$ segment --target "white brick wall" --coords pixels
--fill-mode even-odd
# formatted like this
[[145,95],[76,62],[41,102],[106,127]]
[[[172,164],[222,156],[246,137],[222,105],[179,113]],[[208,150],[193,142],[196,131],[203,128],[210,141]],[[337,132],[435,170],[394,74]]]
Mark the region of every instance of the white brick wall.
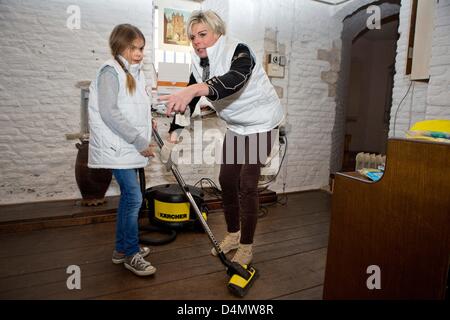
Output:
[[332,67],[328,61],[318,60],[318,50],[330,51],[333,47],[333,42],[339,46],[338,38],[334,36],[333,31],[339,24],[330,17],[329,7],[322,4],[308,1],[295,1],[295,19],[292,37],[291,65],[288,95],[288,122],[293,126],[290,136],[290,146],[288,168],[288,190],[302,190],[319,188],[327,184],[330,171],[330,165],[333,127],[336,107],[335,97],[329,97],[329,86],[321,78],[323,72],[331,71]]
[[[1,110],[0,125],[0,177],[0,203],[8,203],[80,197],[74,176],[74,166],[77,150],[75,146],[76,141],[67,141],[64,134],[80,132],[80,90],[74,86],[79,81],[92,79],[101,63],[109,57],[108,38],[113,27],[118,23],[130,22],[139,27],[147,37],[146,61],[152,61],[152,1],[141,1],[133,0],[126,3],[118,0],[104,1],[90,1],[86,0],[70,1],[5,0],[0,2],[0,106]],[[70,30],[65,26],[70,14],[66,12],[68,5],[79,5],[81,16],[81,30]]]
[[[153,11],[152,0],[134,0],[125,2],[121,0],[97,1],[80,0],[74,1],[65,0],[39,1],[26,0],[21,2],[13,1],[1,1],[0,6],[0,103],[1,112],[0,119],[0,200],[1,204],[58,199],[73,199],[81,197],[75,179],[75,162],[77,151],[74,140],[66,140],[65,134],[80,132],[80,90],[74,85],[81,80],[92,80],[102,62],[109,58],[108,37],[114,26],[120,23],[132,23],[142,30],[147,40],[145,66],[147,78],[151,77],[150,64],[153,60]],[[206,176],[217,180],[219,166],[213,165],[180,167],[188,183],[193,183]],[[153,185],[175,181],[171,173],[167,173],[156,158],[146,169],[147,185]],[[81,13],[81,30],[69,30],[66,26],[66,21],[70,14],[66,12],[68,5],[78,5]],[[212,118],[202,122],[204,131],[211,127],[224,129],[222,121]],[[161,135],[166,135],[170,119],[158,117]],[[106,195],[114,195],[120,193],[114,179]]]
[[[78,0],[24,1],[3,0],[0,5],[0,107],[2,111],[0,115],[0,203],[9,203],[80,197],[74,175],[74,165],[76,154],[75,141],[65,140],[65,134],[79,131],[80,92],[74,84],[81,80],[91,80],[101,62],[108,57],[107,39],[114,25],[124,22],[131,22],[143,30],[149,45],[152,38],[152,1],[128,1],[126,5],[121,0],[97,1]],[[213,8],[227,21],[229,34],[242,40],[251,46],[261,60],[265,51],[278,45],[279,50],[285,53],[288,60],[285,79],[273,79],[274,84],[283,88],[284,94],[282,102],[287,112],[289,150],[286,164],[272,190],[281,191],[285,182],[286,191],[296,191],[323,187],[328,183],[328,177],[340,161],[344,132],[342,106],[338,97],[329,96],[329,84],[322,80],[322,72],[339,71],[341,57],[339,53],[334,64],[318,59],[318,50],[341,50],[342,19],[362,6],[374,1],[356,0],[334,7],[307,0],[226,0],[206,0],[200,5],[204,8]],[[414,87],[414,99],[405,99],[397,118],[396,135],[400,135],[409,124],[421,119],[449,116],[450,40],[448,36],[450,9],[449,1],[440,1],[436,9],[436,28],[434,33],[431,66],[432,75],[429,84],[416,83]],[[400,100],[406,92],[409,82],[404,73],[409,15],[409,0],[403,0],[401,10],[400,33],[393,98],[392,119]],[[180,167],[188,183],[193,183],[202,177],[212,178],[217,182],[219,165],[193,165]],[[148,186],[174,181],[173,177],[162,169],[158,160],[154,159],[146,171]],[[67,7],[75,3],[81,7],[81,30],[66,29]],[[213,118],[202,122],[204,130],[217,127],[224,131],[224,122]],[[166,132],[169,119],[159,118],[160,132]],[[146,64],[152,61],[152,46],[147,45]],[[117,186],[114,182],[107,195],[118,194]]]
[[426,113],[426,119],[445,118],[450,119],[450,31],[450,1],[440,1],[435,10],[435,29],[433,33],[432,52],[432,58],[430,64],[430,80],[428,90]]
[[396,64],[396,74],[394,80],[393,100],[391,112],[391,119],[389,136],[395,136],[404,137],[406,131],[415,122],[427,119],[450,119],[450,37],[448,36],[450,31],[450,1],[440,1],[436,4],[432,48],[432,54],[430,64],[430,79],[429,83],[413,82],[410,91],[399,108],[400,101],[406,94],[410,84],[409,75],[405,75],[407,47],[408,43],[411,5],[410,0],[403,0],[400,15],[400,24],[399,29],[400,37],[398,41]]
[[227,17],[223,17],[227,23],[230,36],[240,39],[250,45],[261,59],[264,55],[264,49],[269,48],[267,44],[271,39],[264,38],[266,29],[277,30],[278,48],[284,50],[288,60],[285,78],[272,80],[273,84],[283,88],[284,94],[282,102],[287,114],[287,123],[291,130],[288,134],[289,144],[288,154],[285,160],[285,166],[276,182],[270,188],[276,191],[282,191],[285,182],[285,191],[295,191],[319,188],[327,184],[330,171],[331,145],[331,134],[335,114],[335,102],[333,97],[328,97],[328,85],[321,78],[321,72],[330,70],[329,62],[317,60],[317,51],[321,49],[330,50],[333,46],[333,41],[338,39],[329,36],[339,23],[330,19],[330,11],[328,6],[318,3],[305,0],[262,1],[250,0],[246,1],[232,0],[227,1],[207,0],[203,3],[202,7],[229,13]]

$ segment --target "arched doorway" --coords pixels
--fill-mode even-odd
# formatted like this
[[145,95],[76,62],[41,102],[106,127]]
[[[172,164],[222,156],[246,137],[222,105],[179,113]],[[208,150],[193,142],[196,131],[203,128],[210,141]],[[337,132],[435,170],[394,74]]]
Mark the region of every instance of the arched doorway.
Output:
[[344,119],[342,119],[345,133],[341,171],[354,171],[356,154],[360,152],[366,152],[380,154],[385,154],[389,128],[389,120],[392,97],[393,79],[395,72],[395,63],[397,43],[398,38],[399,12],[400,5],[389,0],[389,4],[380,4],[380,8],[385,9],[380,25],[381,29],[370,29],[365,25],[368,15],[366,11],[367,5],[360,8],[344,19],[344,25],[342,37],[343,43],[340,93]]

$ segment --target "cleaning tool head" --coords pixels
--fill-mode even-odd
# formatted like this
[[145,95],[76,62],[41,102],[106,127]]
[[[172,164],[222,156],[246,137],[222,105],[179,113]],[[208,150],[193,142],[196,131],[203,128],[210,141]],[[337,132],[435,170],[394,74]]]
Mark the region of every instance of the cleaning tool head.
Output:
[[236,296],[240,297],[244,297],[247,293],[253,283],[257,278],[259,274],[256,269],[251,266],[243,265],[233,262],[228,269],[228,273],[231,277],[229,281],[227,286],[231,293]]

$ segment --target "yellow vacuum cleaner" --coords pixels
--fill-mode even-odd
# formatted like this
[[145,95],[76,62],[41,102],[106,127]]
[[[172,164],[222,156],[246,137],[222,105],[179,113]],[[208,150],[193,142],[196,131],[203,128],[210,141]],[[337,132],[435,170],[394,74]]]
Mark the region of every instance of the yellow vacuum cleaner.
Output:
[[[141,224],[139,227],[139,242],[148,245],[163,245],[171,242],[175,240],[178,232],[184,230],[198,232],[204,232],[203,228],[196,215],[186,198],[182,189],[177,183],[157,185],[146,189],[145,175],[144,168],[139,168],[139,178],[143,201],[140,211],[140,218],[144,217],[148,217],[148,224]],[[201,189],[188,185],[193,197],[201,211],[205,220],[207,220],[208,209],[204,200],[204,194]]]
[[[185,182],[178,170],[177,166],[169,160],[168,166],[171,170],[197,216],[197,217],[215,249],[218,253],[218,256],[227,269],[227,273],[230,277],[230,279],[227,286],[231,293],[239,297],[244,297],[247,293],[251,286],[258,276],[257,270],[253,267],[249,265],[241,265],[235,262],[231,262],[222,251],[219,246],[219,245],[196,203],[187,184]],[[160,149],[165,145],[159,134],[154,128],[153,130],[153,134]]]

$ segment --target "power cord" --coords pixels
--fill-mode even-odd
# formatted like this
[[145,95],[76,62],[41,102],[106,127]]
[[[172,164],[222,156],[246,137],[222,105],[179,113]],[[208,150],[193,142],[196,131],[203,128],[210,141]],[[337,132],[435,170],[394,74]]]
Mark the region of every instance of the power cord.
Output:
[[[268,185],[276,179],[280,171],[286,155],[287,154],[288,144],[288,140],[286,135],[283,136],[284,146],[285,144],[283,155],[278,169],[276,174],[268,181],[261,183],[258,184],[259,187],[264,186],[266,186],[263,190],[267,189]],[[280,147],[281,149],[281,146]]]
[[277,200],[277,204],[280,204],[282,206],[286,206],[288,202],[288,196],[285,192],[285,190],[283,190],[283,194],[280,198],[280,199]]
[[398,106],[394,116],[393,133],[395,137],[396,135],[396,128],[397,116],[400,109],[401,105],[402,104],[404,100],[407,96],[411,88],[411,87],[414,83],[414,81],[411,81],[406,93],[401,100]]
[[283,194],[282,198],[278,199],[274,202],[269,204],[260,204],[258,216],[258,218],[262,218],[266,216],[268,214],[268,210],[269,208],[278,204],[282,206],[288,205],[287,204],[288,196],[285,194]]
[[[212,179],[208,178],[202,178],[194,184],[194,187],[197,187],[199,184],[200,189],[206,193],[212,195],[214,195],[217,199],[221,199],[222,197],[222,192],[220,189]],[[209,187],[209,189],[205,189],[206,186],[203,185],[203,183],[207,184]]]
[[269,206],[260,205],[259,208],[258,218],[262,218],[266,216],[268,213],[268,209],[267,207]]

